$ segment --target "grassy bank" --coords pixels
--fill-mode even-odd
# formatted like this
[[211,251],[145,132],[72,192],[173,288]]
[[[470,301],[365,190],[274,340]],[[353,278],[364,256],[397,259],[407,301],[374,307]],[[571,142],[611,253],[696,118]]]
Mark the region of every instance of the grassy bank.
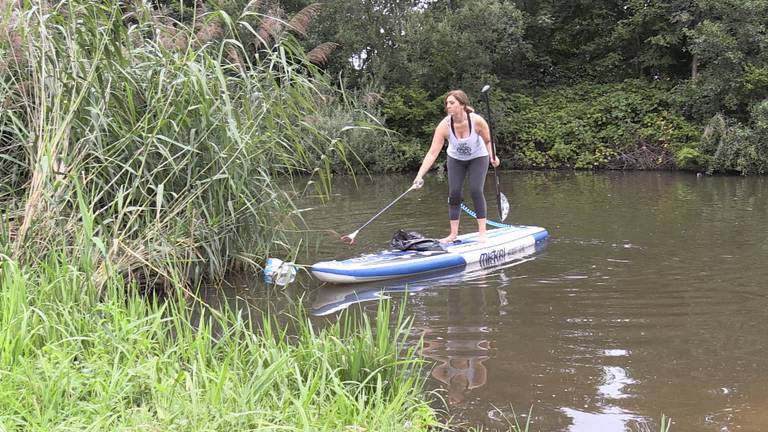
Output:
[[[492,89],[490,99],[492,117],[499,152],[503,161],[502,168],[531,169],[703,169],[701,156],[712,152],[700,150],[703,125],[688,120],[680,114],[679,101],[668,83],[629,80],[621,83],[611,84],[586,83],[575,85],[543,88],[529,94],[507,93],[500,89]],[[369,165],[376,170],[417,170],[435,126],[444,113],[442,109],[443,95],[435,97],[416,87],[399,87],[382,94],[382,110],[386,115],[386,124],[401,134],[391,137],[390,152],[370,161]],[[468,89],[479,113],[487,117],[486,108],[477,90]],[[366,143],[351,141],[352,149],[365,148]]]
[[[341,137],[356,128],[357,108],[332,88],[298,47],[294,30],[245,7],[234,15],[194,6],[181,23],[148,2],[80,1],[0,2],[0,282],[0,430],[341,430],[358,426],[378,430],[426,430],[436,416],[426,404],[412,351],[401,352],[402,323],[390,323],[388,310],[380,313],[375,324],[348,319],[321,331],[314,330],[300,309],[286,326],[266,317],[255,326],[237,311],[213,311],[193,301],[192,289],[199,281],[221,277],[230,267],[258,267],[266,255],[289,254],[296,246],[291,238],[298,221],[291,190],[281,190],[277,183],[287,176],[302,175],[322,193],[328,193],[330,160],[345,161]],[[168,292],[164,303],[139,293],[162,286]]]
[[184,303],[152,303],[130,294],[119,278],[109,278],[100,295],[87,273],[77,271],[63,260],[52,261],[34,270],[20,268],[16,263],[6,260],[0,269],[0,369],[0,426],[5,430],[338,430],[357,425],[372,430],[424,430],[434,422],[434,413],[422,400],[420,374],[414,372],[413,351],[400,353],[404,322],[390,323],[388,310],[382,309],[375,324],[362,320],[344,319],[322,331],[315,331],[301,311],[285,326],[265,317],[255,329],[250,320],[233,311],[213,311],[201,306],[195,313]]

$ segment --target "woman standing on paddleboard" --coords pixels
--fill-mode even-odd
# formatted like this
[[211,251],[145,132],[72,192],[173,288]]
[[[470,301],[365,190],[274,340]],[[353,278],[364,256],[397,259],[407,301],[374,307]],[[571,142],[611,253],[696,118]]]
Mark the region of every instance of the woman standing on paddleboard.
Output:
[[[441,242],[452,242],[458,237],[460,209],[464,179],[469,176],[470,193],[477,214],[478,230],[478,241],[483,242],[486,238],[486,221],[487,207],[483,192],[485,180],[488,170],[489,160],[492,153],[489,127],[486,121],[479,115],[475,114],[464,91],[454,90],[447,93],[445,100],[445,109],[448,115],[436,126],[431,145],[413,182],[415,188],[420,188],[423,184],[423,177],[435,162],[446,141],[448,141],[447,158],[447,167],[449,191],[448,204],[449,210],[450,234]],[[491,163],[496,168],[501,162],[495,156]]]

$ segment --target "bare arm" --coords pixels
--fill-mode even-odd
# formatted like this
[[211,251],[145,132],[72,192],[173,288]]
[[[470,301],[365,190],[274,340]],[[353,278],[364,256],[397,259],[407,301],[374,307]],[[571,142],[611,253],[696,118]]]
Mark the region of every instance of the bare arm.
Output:
[[427,173],[434,163],[438,156],[447,138],[447,124],[445,121],[441,121],[436,128],[433,137],[430,147],[424,158],[420,168],[414,180],[414,186],[419,187],[423,184],[423,176]]

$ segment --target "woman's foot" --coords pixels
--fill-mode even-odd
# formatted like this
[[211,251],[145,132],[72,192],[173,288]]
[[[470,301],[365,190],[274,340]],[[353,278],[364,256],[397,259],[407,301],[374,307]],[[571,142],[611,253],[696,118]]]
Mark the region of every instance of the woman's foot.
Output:
[[477,218],[478,226],[478,237],[476,241],[479,243],[486,243],[487,239],[486,234],[486,219],[484,218],[479,218],[478,220]]
[[446,237],[439,240],[440,243],[452,243],[456,240],[456,236],[454,235],[450,235]]

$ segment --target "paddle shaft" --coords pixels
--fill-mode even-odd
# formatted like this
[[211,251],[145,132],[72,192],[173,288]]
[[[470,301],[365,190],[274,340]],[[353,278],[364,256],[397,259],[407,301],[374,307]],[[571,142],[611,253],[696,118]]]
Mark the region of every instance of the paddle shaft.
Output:
[[364,224],[356,230],[353,234],[355,235],[363,229],[377,218],[396,203],[401,199],[409,192],[415,187],[411,187],[404,192],[376,214]]
[[486,105],[487,117],[488,117],[487,121],[489,129],[489,133],[492,143],[492,155],[491,164],[493,168],[495,183],[497,204],[500,220],[504,219],[502,212],[501,197],[500,184],[496,166],[492,164],[496,157],[496,141],[493,135],[493,125],[488,93],[489,86],[485,86],[482,91]]

